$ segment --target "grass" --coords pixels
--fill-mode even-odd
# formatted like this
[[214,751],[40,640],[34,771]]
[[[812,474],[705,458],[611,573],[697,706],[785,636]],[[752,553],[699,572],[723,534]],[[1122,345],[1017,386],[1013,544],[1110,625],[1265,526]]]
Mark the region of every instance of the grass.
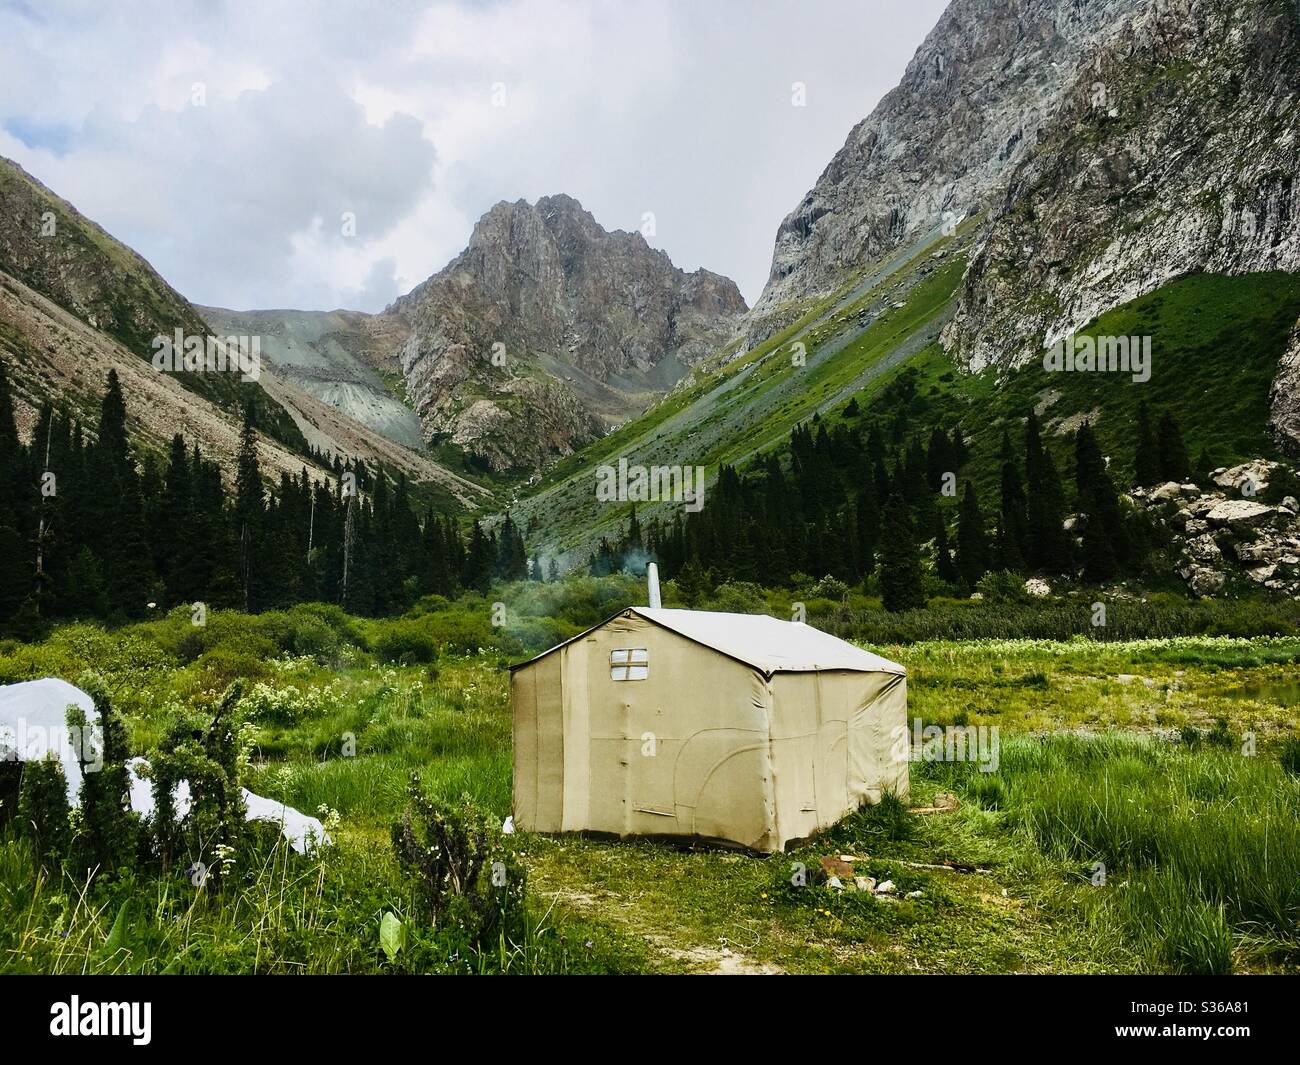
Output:
[[[17,972],[942,972],[1267,972],[1300,970],[1297,919],[1300,708],[1270,699],[1294,674],[1300,643],[1294,636],[1247,639],[1202,636],[1151,640],[935,640],[876,647],[909,668],[910,712],[930,725],[997,725],[1001,739],[995,773],[966,764],[914,762],[911,807],[929,807],[942,790],[961,798],[953,812],[920,816],[898,803],[860,811],[808,846],[767,858],[657,844],[518,834],[511,838],[529,872],[530,922],[520,940],[469,952],[453,949],[420,919],[415,889],[396,864],[387,836],[414,770],[434,796],[450,801],[468,793],[499,819],[510,813],[510,726],[504,652],[494,648],[471,654],[445,648],[435,666],[378,662],[370,650],[379,624],[315,610],[234,622],[214,634],[227,651],[269,640],[270,651],[233,660],[260,666],[247,704],[257,726],[249,788],[335,822],[333,847],[310,859],[263,839],[224,888],[197,891],[178,873],[89,886],[37,866],[12,824],[0,833],[0,971]],[[0,675],[66,675],[92,665],[120,696],[135,751],[156,744],[169,703],[205,698],[213,650],[168,619],[110,633],[87,626],[66,626],[40,645],[0,645]],[[817,882],[819,859],[828,853],[854,855],[858,874],[896,882],[897,902],[834,892]],[[614,581],[524,590],[558,618],[612,613],[599,594],[619,595]],[[390,962],[378,949],[378,921],[390,910],[411,930],[408,950]],[[802,887],[790,882],[799,865],[812,876]],[[1105,886],[1092,883],[1097,862],[1106,864]],[[946,861],[976,870],[933,869]]]

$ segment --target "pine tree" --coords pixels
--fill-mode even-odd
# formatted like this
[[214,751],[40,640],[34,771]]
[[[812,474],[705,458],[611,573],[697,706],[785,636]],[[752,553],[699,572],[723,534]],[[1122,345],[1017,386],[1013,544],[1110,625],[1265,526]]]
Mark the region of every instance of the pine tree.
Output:
[[1008,431],[1004,430],[1002,442],[1001,493],[1001,506],[999,528],[999,543],[1000,568],[1014,572],[1023,570],[1028,537],[1028,510],[1027,501]]
[[972,482],[968,481],[959,507],[957,535],[957,554],[956,563],[963,582],[968,589],[974,589],[979,580],[989,570],[990,556],[987,535],[975,488]]
[[470,541],[465,561],[465,566],[462,581],[465,587],[485,592],[490,585],[493,563],[493,551],[488,538],[479,521],[475,520],[471,529]]
[[1125,527],[1117,493],[1111,480],[1098,444],[1090,425],[1085,422],[1076,433],[1076,478],[1079,506],[1088,516],[1090,529],[1095,526],[1094,538],[1105,537],[1109,551],[1121,567],[1129,558],[1129,538]]
[[960,580],[960,574],[950,549],[946,523],[941,512],[936,512],[935,555],[937,577],[946,583],[955,584]]
[[688,606],[694,607],[702,603],[712,591],[713,583],[709,571],[702,565],[697,557],[690,557],[675,580],[678,590]]
[[901,495],[894,494],[885,506],[882,521],[879,582],[884,608],[892,612],[923,608],[926,604],[920,555],[912,525],[910,510]]
[[250,403],[245,406],[236,469],[235,502],[233,518],[238,552],[237,574],[242,592],[244,611],[251,610],[256,600],[257,565],[257,545],[263,526],[265,500],[257,454],[254,406]]
[[1100,585],[1112,580],[1118,575],[1119,565],[1109,537],[1102,522],[1089,515],[1083,538],[1083,580],[1089,584]]
[[1168,481],[1187,482],[1191,476],[1191,465],[1188,451],[1179,426],[1173,415],[1167,412],[1160,417],[1158,432],[1158,446],[1160,462],[1160,473],[1163,480]]
[[1134,485],[1140,487],[1149,487],[1161,482],[1161,457],[1154,427],[1153,427],[1147,402],[1141,401],[1138,406],[1134,466]]
[[425,557],[425,582],[424,586],[426,593],[450,598],[454,593],[451,564],[448,555],[446,535],[436,516],[431,511],[427,516],[423,534]]

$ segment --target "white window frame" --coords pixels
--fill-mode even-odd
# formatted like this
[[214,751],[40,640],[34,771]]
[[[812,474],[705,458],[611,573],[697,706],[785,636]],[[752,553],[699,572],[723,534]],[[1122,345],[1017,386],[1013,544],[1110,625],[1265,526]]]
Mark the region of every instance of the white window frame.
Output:
[[648,679],[648,648],[621,648],[610,651],[610,676],[612,681],[640,681]]

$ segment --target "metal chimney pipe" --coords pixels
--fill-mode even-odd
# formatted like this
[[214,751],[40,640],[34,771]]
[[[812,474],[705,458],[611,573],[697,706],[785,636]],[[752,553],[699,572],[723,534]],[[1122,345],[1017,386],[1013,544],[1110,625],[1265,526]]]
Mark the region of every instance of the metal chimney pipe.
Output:
[[647,566],[648,596],[648,604],[650,608],[661,608],[661,599],[657,564],[651,561]]

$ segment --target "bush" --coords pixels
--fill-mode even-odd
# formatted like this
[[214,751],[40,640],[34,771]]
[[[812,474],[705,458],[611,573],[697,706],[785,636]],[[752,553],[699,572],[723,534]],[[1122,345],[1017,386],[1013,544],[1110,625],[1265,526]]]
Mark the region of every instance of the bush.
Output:
[[[200,887],[209,877],[218,878],[240,842],[245,828],[245,806],[239,781],[239,736],[241,723],[241,687],[237,682],[225,693],[211,718],[199,711],[183,711],[170,723],[159,750],[152,757],[150,768],[155,808],[152,824],[156,855],[167,869],[176,858],[201,871],[194,881]],[[183,817],[177,818],[173,794],[181,781],[189,782],[190,804]]]
[[[759,585],[748,582],[728,582],[719,586],[715,591],[709,603],[710,609],[722,612],[747,614],[765,612],[767,605],[763,590]],[[847,587],[832,578],[828,578],[817,585],[820,590],[830,584],[839,588],[815,593],[838,599],[847,594]]]
[[437,652],[434,639],[427,620],[401,619],[396,621],[384,623],[373,642],[373,651],[384,662],[405,665],[429,664],[435,661]]
[[17,808],[18,829],[21,834],[32,840],[37,855],[42,859],[57,861],[68,856],[71,841],[70,808],[67,793],[67,782],[59,761],[50,752],[45,759],[24,763]]
[[521,935],[525,922],[526,874],[521,864],[504,846],[494,817],[480,809],[466,794],[457,807],[436,805],[424,795],[418,774],[413,776],[408,791],[408,804],[401,821],[392,826],[393,845],[400,864],[416,876],[419,895],[429,920],[452,940],[474,948],[502,937],[511,938]]
[[129,806],[130,776],[125,725],[101,685],[97,682],[88,685],[98,717],[97,726],[89,727],[85,713],[78,707],[69,707],[67,722],[73,735],[82,737],[77,749],[82,772],[79,826],[73,845],[83,869],[96,875],[113,876],[134,866],[139,830],[139,819]]
[[[818,598],[842,602],[847,598],[849,591],[847,584],[829,575],[816,582],[808,592],[809,598]],[[729,586],[724,584],[723,589]],[[757,586],[749,586],[757,589]]]
[[1006,571],[993,571],[985,574],[978,582],[976,587],[986,600],[991,603],[1024,602],[1028,597],[1024,587],[1025,580],[1022,576]]
[[330,688],[311,687],[301,690],[292,686],[281,688],[259,681],[241,698],[239,709],[243,718],[262,724],[291,726],[306,720],[323,716],[332,708],[334,693]]
[[271,670],[266,657],[224,647],[215,647],[201,655],[197,662],[197,668],[202,678],[203,687],[213,691],[223,691],[237,680],[255,681],[267,676]]

